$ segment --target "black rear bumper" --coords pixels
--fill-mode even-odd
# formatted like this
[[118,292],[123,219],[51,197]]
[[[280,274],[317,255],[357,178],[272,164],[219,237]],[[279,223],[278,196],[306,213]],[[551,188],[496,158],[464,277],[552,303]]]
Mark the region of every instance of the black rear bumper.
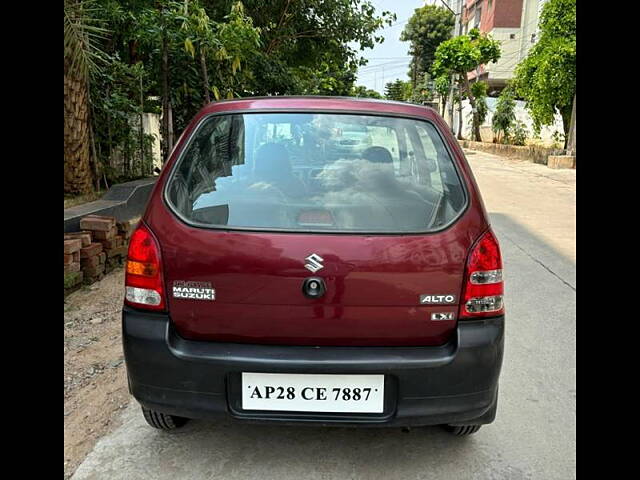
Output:
[[[165,413],[191,418],[211,419],[227,416],[249,421],[318,422],[325,424],[342,424],[405,426],[445,424],[484,424],[493,422],[497,404],[498,379],[502,363],[504,335],[504,317],[460,323],[450,342],[440,347],[325,347],[258,345],[189,341],[177,335],[167,315],[141,312],[126,308],[123,312],[123,342],[130,392],[145,407]],[[239,392],[241,372],[290,373],[385,374],[385,407],[383,414],[333,414],[242,411]]]

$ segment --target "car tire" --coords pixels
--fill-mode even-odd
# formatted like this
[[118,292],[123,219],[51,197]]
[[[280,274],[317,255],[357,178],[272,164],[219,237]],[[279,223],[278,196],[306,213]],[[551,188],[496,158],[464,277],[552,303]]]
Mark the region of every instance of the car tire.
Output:
[[147,423],[154,428],[167,431],[174,430],[183,426],[187,423],[188,419],[186,418],[180,417],[159,412],[142,407],[142,412]]
[[454,435],[459,436],[467,436],[476,433],[481,427],[481,425],[462,425],[456,426],[450,425],[446,425],[445,428],[446,430]]

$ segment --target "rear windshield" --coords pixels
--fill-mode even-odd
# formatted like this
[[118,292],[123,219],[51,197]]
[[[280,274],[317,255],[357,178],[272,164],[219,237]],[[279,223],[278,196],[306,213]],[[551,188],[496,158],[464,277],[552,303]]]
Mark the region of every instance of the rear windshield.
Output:
[[213,116],[204,121],[194,134],[168,182],[167,199],[175,211],[187,222],[210,227],[297,231],[397,233],[435,230],[451,222],[464,209],[465,199],[464,192],[452,160],[435,128],[429,122],[412,119],[364,115],[312,113],[251,113]]

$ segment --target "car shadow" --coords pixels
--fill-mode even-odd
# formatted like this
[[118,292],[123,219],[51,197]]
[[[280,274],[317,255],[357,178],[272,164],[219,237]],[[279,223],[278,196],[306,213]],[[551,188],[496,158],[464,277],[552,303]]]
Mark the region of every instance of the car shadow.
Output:
[[[210,467],[218,470],[215,478],[251,478],[259,474],[264,478],[406,478],[402,471],[410,477],[415,475],[415,469],[418,465],[434,473],[440,471],[444,478],[446,472],[456,468],[457,459],[477,452],[482,429],[477,433],[478,437],[455,437],[439,427],[422,427],[404,431],[399,428],[360,428],[248,424],[229,421],[214,422],[206,421],[191,421],[182,430],[168,435],[164,432],[148,432],[147,438],[151,443],[145,447],[154,450],[153,444],[157,442],[164,450],[188,452],[184,465],[190,464],[190,459],[210,463]],[[197,472],[191,471],[192,478],[203,478]],[[223,460],[222,466],[213,460]]]

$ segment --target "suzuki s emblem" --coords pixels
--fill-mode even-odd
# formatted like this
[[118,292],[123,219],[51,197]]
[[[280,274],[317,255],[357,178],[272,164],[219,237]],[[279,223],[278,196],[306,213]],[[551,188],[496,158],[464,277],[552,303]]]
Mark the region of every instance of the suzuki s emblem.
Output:
[[323,258],[318,255],[314,253],[305,258],[306,262],[304,266],[310,271],[314,273],[318,271],[323,268]]

